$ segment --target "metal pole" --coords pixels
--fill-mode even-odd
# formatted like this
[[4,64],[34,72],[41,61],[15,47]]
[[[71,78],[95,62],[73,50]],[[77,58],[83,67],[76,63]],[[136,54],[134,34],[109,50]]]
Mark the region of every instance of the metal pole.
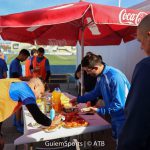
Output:
[[[81,61],[83,59],[84,55],[84,28],[81,29],[82,34],[81,45]],[[84,76],[82,68],[82,64],[81,67],[81,97],[83,95],[84,85]]]
[[121,7],[121,0],[118,0],[118,7]]

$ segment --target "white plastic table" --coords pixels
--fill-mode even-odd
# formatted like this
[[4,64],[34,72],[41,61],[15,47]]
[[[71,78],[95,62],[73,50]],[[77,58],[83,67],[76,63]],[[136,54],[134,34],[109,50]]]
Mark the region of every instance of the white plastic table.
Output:
[[[33,144],[31,143],[37,142],[49,140],[59,139],[60,138],[69,137],[77,135],[85,134],[86,133],[90,133],[107,129],[111,127],[111,125],[101,117],[100,116],[96,114],[92,115],[81,115],[83,114],[79,115],[86,120],[89,124],[87,127],[85,127],[69,128],[69,129],[61,127],[61,128],[55,131],[47,133],[45,131],[44,132],[42,128],[36,127],[31,126],[31,122],[33,124],[35,121],[29,112],[24,105],[23,109],[24,125],[24,134],[18,138],[14,141],[14,145],[29,144]],[[78,106],[79,108],[82,107],[83,104],[79,104]]]

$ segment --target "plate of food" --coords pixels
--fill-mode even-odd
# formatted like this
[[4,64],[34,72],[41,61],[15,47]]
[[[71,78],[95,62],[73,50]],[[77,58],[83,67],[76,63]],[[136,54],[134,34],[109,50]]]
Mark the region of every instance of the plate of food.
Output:
[[82,117],[77,114],[69,113],[69,116],[68,113],[65,117],[65,120],[63,126],[65,128],[72,128],[81,127],[88,126],[88,122],[82,118]]
[[42,129],[46,132],[51,132],[55,131],[59,129],[63,126],[64,122],[61,120],[64,120],[64,116],[63,115],[60,115],[56,116],[54,120],[53,120],[51,125],[49,127],[45,127]]
[[89,114],[90,115],[94,114],[94,111],[89,107],[85,107],[81,109],[81,111],[83,114],[87,114],[88,115]]
[[82,108],[81,111],[82,112],[90,112],[91,110],[91,108],[89,107],[84,107],[86,108]]
[[83,119],[81,119],[79,120],[67,122],[64,122],[63,127],[66,128],[72,128],[83,127],[88,126],[88,122]]

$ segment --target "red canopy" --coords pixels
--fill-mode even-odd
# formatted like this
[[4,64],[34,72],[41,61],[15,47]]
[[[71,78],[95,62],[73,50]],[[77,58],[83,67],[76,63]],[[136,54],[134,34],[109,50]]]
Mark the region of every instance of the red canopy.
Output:
[[4,40],[10,40],[14,41],[25,42],[34,44],[35,40],[38,45],[68,45],[72,46],[76,45],[77,41],[84,43],[85,46],[108,45],[116,45],[120,44],[123,38],[124,43],[134,39],[136,31],[136,27],[140,21],[148,13],[134,10],[122,8],[91,3],[85,2],[76,2],[78,3],[73,3],[41,9],[35,10],[19,13],[8,15],[0,16],[0,34]]

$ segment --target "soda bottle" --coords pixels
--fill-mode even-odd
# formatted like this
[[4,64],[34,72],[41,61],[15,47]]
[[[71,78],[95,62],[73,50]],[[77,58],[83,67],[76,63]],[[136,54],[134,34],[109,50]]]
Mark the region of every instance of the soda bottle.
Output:
[[52,93],[52,100],[53,106],[56,112],[56,113],[60,113],[61,111],[61,99],[60,101],[61,92],[59,88],[55,88],[55,89]]

